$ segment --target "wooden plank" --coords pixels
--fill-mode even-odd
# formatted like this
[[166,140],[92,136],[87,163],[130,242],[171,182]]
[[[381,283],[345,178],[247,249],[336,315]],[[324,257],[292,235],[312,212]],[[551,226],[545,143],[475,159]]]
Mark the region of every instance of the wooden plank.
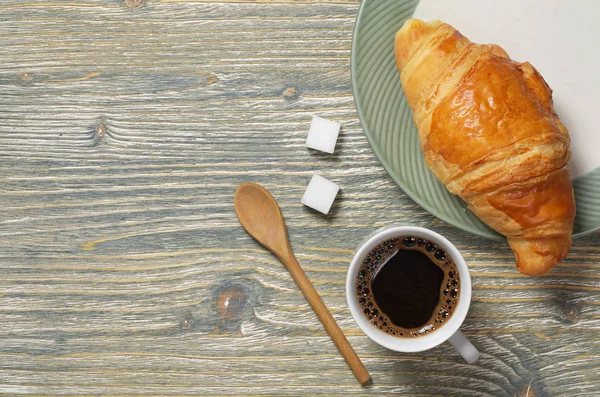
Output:
[[[600,233],[576,239],[570,257],[549,276],[531,279],[516,273],[512,253],[505,243],[481,239],[442,223],[411,201],[381,168],[362,132],[352,97],[349,65],[352,30],[359,3],[353,0],[185,1],[66,0],[56,1],[4,0],[0,5],[0,299],[0,396],[179,396],[284,396],[301,395],[330,396],[599,396],[598,364],[600,357]],[[470,266],[474,286],[471,310],[463,329],[483,355],[475,365],[466,365],[447,344],[420,354],[402,354],[383,349],[366,338],[351,318],[344,296],[345,273],[355,248],[368,232],[391,223],[415,224],[435,229],[456,243]],[[233,212],[232,197],[236,185],[250,179],[270,189],[281,205],[297,257],[372,375],[375,384],[361,389],[285,269],[241,229]],[[331,215],[321,216],[299,203],[312,172],[318,171],[343,187]],[[335,156],[306,150],[304,140],[313,114],[341,121],[343,125]]]

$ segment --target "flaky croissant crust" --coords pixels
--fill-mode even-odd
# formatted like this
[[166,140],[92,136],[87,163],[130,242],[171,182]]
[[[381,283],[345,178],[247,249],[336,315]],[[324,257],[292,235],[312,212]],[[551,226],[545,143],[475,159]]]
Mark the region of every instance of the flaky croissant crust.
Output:
[[426,23],[410,18],[396,35],[395,44],[396,61],[407,100],[412,109],[426,163],[434,174],[452,193],[460,196],[480,219],[506,237],[516,256],[518,270],[528,274],[543,274],[565,258],[570,248],[575,206],[568,165],[570,140],[568,132],[553,109],[552,91],[534,67],[528,63],[515,63],[500,46],[473,44],[450,25],[437,21]]

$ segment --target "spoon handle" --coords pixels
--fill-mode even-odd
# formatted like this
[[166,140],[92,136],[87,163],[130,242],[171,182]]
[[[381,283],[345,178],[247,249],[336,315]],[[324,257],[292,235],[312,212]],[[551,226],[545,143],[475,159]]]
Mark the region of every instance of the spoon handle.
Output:
[[291,252],[284,258],[280,258],[287,268],[295,281],[310,304],[340,352],[353,372],[355,376],[361,385],[365,384],[371,379],[367,370],[339,327],[308,278]]

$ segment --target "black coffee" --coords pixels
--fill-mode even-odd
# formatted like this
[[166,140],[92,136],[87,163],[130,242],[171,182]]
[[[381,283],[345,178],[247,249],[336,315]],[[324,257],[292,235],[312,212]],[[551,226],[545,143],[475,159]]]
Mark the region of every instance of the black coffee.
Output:
[[458,302],[460,291],[460,282],[456,266],[451,258],[434,244],[422,239],[409,236],[391,239],[377,246],[364,258],[358,273],[357,282],[357,290],[359,303],[363,312],[369,321],[385,332],[398,337],[416,337],[424,335],[442,326],[452,315]]

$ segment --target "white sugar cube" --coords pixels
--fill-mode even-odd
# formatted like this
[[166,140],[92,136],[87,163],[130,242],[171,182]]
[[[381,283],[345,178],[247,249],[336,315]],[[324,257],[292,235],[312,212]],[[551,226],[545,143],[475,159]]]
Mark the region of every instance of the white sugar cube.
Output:
[[306,142],[307,147],[332,154],[334,151],[340,128],[340,123],[315,116],[313,116]]
[[318,211],[324,214],[328,214],[331,207],[340,188],[338,185],[317,174],[314,174],[302,198],[301,203]]

